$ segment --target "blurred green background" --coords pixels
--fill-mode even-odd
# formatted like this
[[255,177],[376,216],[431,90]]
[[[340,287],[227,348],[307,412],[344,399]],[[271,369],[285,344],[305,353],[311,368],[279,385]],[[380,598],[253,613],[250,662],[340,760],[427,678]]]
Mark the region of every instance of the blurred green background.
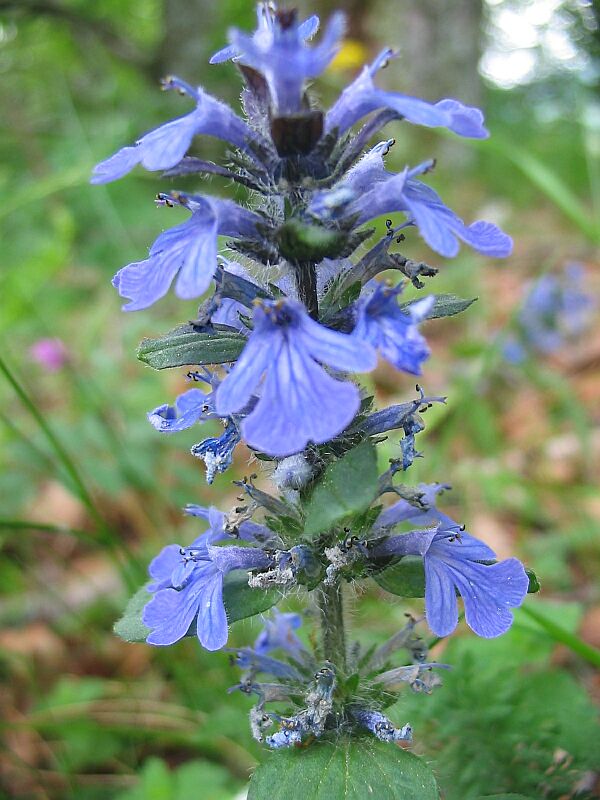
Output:
[[[248,697],[225,692],[238,678],[224,653],[208,654],[189,639],[166,651],[118,641],[111,629],[130,592],[142,582],[148,560],[167,542],[187,543],[198,534],[197,523],[180,515],[187,501],[229,507],[236,495],[230,481],[258,469],[238,447],[234,468],[206,487],[201,463],[187,454],[199,431],[161,437],[146,421],[146,412],[186,388],[183,373],[153,373],[134,359],[137,342],[195,316],[195,305],[168,297],[147,311],[123,315],[110,279],[118,267],[142,257],[158,232],[172,223],[152,200],[167,182],[141,170],[106,188],[88,186],[91,166],[149,129],[189,109],[186,100],[158,91],[158,77],[174,72],[237,105],[240,87],[234,66],[208,67],[207,57],[224,44],[228,25],[253,28],[254,8],[250,0],[0,0],[2,259],[0,270],[0,549],[1,797],[34,799],[215,800],[242,797],[250,769],[266,755],[251,739],[247,725]],[[482,217],[496,221],[515,238],[515,252],[505,263],[491,263],[465,249],[455,261],[441,264],[413,233],[402,251],[442,267],[433,289],[480,299],[462,316],[426,327],[433,354],[422,381],[428,393],[449,396],[447,407],[432,408],[408,481],[449,481],[446,509],[504,557],[517,553],[539,574],[543,591],[518,612],[512,632],[498,640],[480,641],[464,629],[432,654],[455,667],[432,697],[404,696],[392,710],[394,720],[413,724],[416,752],[427,754],[448,800],[511,792],[553,800],[600,797],[599,657],[600,637],[600,328],[597,323],[547,357],[534,352],[519,366],[502,360],[502,343],[534,278],[580,261],[587,292],[599,298],[597,246],[600,241],[600,52],[598,4],[568,0],[384,0],[300,3],[304,13],[342,7],[350,14],[349,43],[315,88],[323,103],[330,103],[362,63],[387,44],[401,47],[401,58],[380,75],[382,85],[435,100],[448,95],[483,106],[493,139],[478,144],[396,122],[387,130],[398,140],[389,158],[396,169],[434,155],[440,160],[431,181],[448,204],[469,221]],[[372,586],[365,592],[350,592],[350,628],[365,644],[379,642],[402,626],[405,611],[421,611]],[[383,403],[411,398],[415,388],[408,377],[380,367],[369,384]],[[251,641],[258,624],[236,623],[232,643]],[[219,158],[224,150],[212,139],[197,143],[203,157]],[[50,338],[57,356],[51,364],[39,343]],[[398,451],[395,438],[383,447],[382,462]],[[209,189],[223,195],[234,190],[215,179]]]

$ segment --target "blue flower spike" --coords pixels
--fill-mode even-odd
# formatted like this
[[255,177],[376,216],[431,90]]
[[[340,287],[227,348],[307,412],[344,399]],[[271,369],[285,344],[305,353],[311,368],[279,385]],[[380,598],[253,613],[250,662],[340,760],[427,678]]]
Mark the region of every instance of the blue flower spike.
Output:
[[[368,652],[345,632],[344,586],[373,578],[402,598],[424,594],[424,619],[435,636],[448,636],[457,627],[461,600],[467,625],[479,637],[492,638],[507,632],[531,582],[517,558],[498,561],[494,551],[437,507],[447,483],[400,484],[397,473],[410,477],[420,453],[416,442],[435,403],[441,425],[446,397],[409,386],[429,367],[436,318],[461,313],[471,301],[430,291],[439,267],[407,257],[397,250],[404,240],[420,238],[433,253],[449,260],[464,243],[485,258],[507,258],[513,240],[491,221],[464,222],[428,184],[434,159],[416,164],[398,150],[400,124],[444,129],[464,138],[483,139],[489,135],[481,111],[449,97],[432,102],[380,87],[379,74],[396,54],[387,47],[352,80],[329,110],[320,108],[311,87],[326,73],[342,46],[347,20],[339,11],[322,22],[266,1],[257,4],[257,28],[250,34],[231,26],[227,43],[209,59],[213,66],[232,62],[244,82],[241,113],[176,76],[165,79],[162,88],[179,92],[193,105],[185,115],[160,125],[95,166],[91,182],[107,185],[140,166],[165,178],[199,178],[198,191],[153,191],[160,213],[177,217],[152,243],[146,257],[123,266],[112,279],[127,312],[146,310],[171,293],[185,304],[180,327],[142,344],[139,357],[153,368],[182,367],[193,384],[146,415],[158,433],[182,436],[209,422],[208,435],[186,440],[192,455],[204,462],[208,486],[229,469],[242,492],[228,512],[195,503],[187,504],[182,529],[201,524],[205,531],[171,536],[190,545],[166,544],[149,565],[149,582],[135,599],[135,634],[157,648],[174,645],[185,637],[195,637],[205,650],[228,652],[232,668],[242,670],[230,689],[253,699],[249,725],[256,740],[272,750],[312,748],[314,740],[357,739],[379,749],[411,743],[411,725],[395,726],[383,713],[392,695],[406,690],[428,695],[441,683],[439,672],[451,666],[428,660],[428,639],[415,630],[416,618]],[[525,358],[529,348],[546,352],[579,329],[577,320],[590,309],[575,276],[564,284],[548,276],[534,285],[518,318],[519,336],[506,342],[506,358]],[[375,401],[381,387],[360,378],[385,361],[408,386],[404,399],[378,410]],[[263,613],[261,631],[229,641],[230,623]],[[205,135],[220,141],[227,167],[197,157]],[[392,459],[382,473],[374,447],[388,438]],[[311,612],[298,610],[307,594],[314,599]],[[318,616],[321,637],[312,629]]]

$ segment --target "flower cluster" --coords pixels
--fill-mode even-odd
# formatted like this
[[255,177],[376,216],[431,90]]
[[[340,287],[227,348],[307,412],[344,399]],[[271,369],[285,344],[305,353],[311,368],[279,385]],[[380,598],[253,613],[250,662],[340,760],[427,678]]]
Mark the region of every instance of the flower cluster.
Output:
[[522,306],[518,312],[514,331],[505,340],[503,349],[504,357],[512,363],[522,363],[530,353],[536,352],[542,355],[548,355],[558,350],[567,342],[575,339],[582,334],[589,325],[595,305],[592,295],[586,290],[582,265],[570,262],[560,274],[546,274],[537,279],[529,288]]
[[[191,634],[209,651],[226,647],[230,622],[268,610],[288,592],[309,594],[319,608],[323,641],[309,646],[299,637],[300,615],[274,611],[253,646],[238,648],[231,658],[245,672],[237,688],[258,698],[249,718],[254,736],[276,750],[318,737],[367,731],[383,742],[409,741],[411,726],[396,728],[382,713],[402,688],[428,692],[439,682],[437,669],[447,666],[427,661],[427,644],[415,631],[415,619],[371,654],[346,643],[342,601],[345,582],[373,579],[396,595],[424,597],[426,622],[436,636],[446,636],[458,626],[458,595],[463,599],[467,624],[477,635],[494,638],[507,630],[530,585],[524,567],[514,558],[497,563],[495,553],[436,507],[442,483],[412,487],[396,482],[419,455],[414,438],[424,429],[423,414],[445,397],[429,397],[419,385],[415,398],[377,411],[355,376],[374,370],[380,357],[407,376],[421,375],[431,351],[420,329],[427,320],[462,312],[470,303],[449,295],[418,294],[438,269],[403,256],[396,247],[414,227],[436,254],[456,256],[460,240],[485,256],[506,257],[512,240],[489,221],[463,222],[422,179],[435,166],[432,160],[394,173],[386,162],[394,139],[370,146],[373,138],[391,121],[445,128],[462,137],[486,138],[482,112],[450,98],[432,103],[378,87],[378,74],[395,54],[387,49],[362,70],[326,113],[311,103],[306,84],[321,75],[338,51],[344,31],[344,16],[334,13],[316,44],[319,20],[258,3],[258,27],[252,36],[232,28],[227,46],[212,57],[212,64],[232,60],[242,74],[244,118],[203,90],[172,77],[163,82],[195,103],[192,111],[152,131],[95,167],[92,182],[105,183],[122,177],[139,164],[168,178],[213,174],[249,189],[252,208],[227,199],[174,190],[158,193],[156,202],[188,217],[156,238],[146,259],[122,267],[112,280],[130,311],[145,309],[173,289],[181,300],[203,299],[194,321],[141,346],[151,366],[185,366],[192,385],[174,401],[149,411],[148,420],[159,432],[173,434],[208,422],[223,429],[192,446],[192,454],[205,462],[208,484],[231,465],[236,446],[243,441],[266,466],[279,494],[268,494],[251,477],[240,482],[240,502],[230,513],[190,504],[185,512],[209,525],[190,545],[169,544],[150,564],[149,596],[141,614],[148,644],[166,647]],[[229,145],[227,168],[188,154],[198,135],[213,136]],[[398,455],[384,474],[377,474],[374,446],[399,430]],[[386,233],[364,248],[377,229],[364,226],[384,214]],[[237,260],[218,254],[218,236],[225,236]],[[265,710],[270,701],[289,708],[285,714]],[[386,507],[381,498],[391,492],[401,499]],[[396,651],[405,651],[404,664],[393,666]],[[384,272],[404,280],[380,280]]]

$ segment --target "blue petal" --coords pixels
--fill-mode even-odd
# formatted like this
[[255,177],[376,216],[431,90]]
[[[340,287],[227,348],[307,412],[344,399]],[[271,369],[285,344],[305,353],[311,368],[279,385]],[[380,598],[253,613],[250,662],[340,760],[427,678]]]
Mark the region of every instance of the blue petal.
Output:
[[470,138],[489,138],[489,132],[484,125],[484,117],[482,112],[478,108],[467,106],[453,99],[444,99],[435,104],[436,107],[443,110],[451,115],[451,123],[448,127],[454,132],[459,135]]
[[196,570],[197,562],[192,560],[186,560],[180,556],[180,560],[174,569],[171,578],[172,588],[181,589],[186,585]]
[[418,181],[409,180],[404,191],[406,206],[412,215],[425,241],[437,252],[446,257],[453,257],[458,253],[459,247],[456,236],[483,254],[493,257],[507,257],[512,249],[512,239],[490,222],[478,221],[468,226],[453,212],[445,206],[437,194],[430,188]]
[[[298,33],[301,38],[306,41],[314,36],[318,30],[320,23],[318,15],[313,15],[298,26]],[[238,49],[233,45],[229,45],[217,51],[210,59],[208,63],[213,64],[221,63],[238,57]],[[255,32],[254,36],[260,35],[260,31],[271,26],[268,24],[261,24],[261,20],[259,16],[259,29]],[[272,20],[270,22],[272,26]]]
[[223,574],[214,570],[203,584],[199,599],[197,625],[197,635],[203,647],[210,651],[221,649],[227,643],[228,635],[228,623],[225,608],[223,602]]
[[252,412],[242,423],[242,431],[245,439],[253,447],[273,456],[282,457],[299,452],[311,441],[317,444],[327,441],[337,435],[351,422],[358,410],[360,403],[359,389],[352,383],[335,380],[316,364],[308,354],[290,341],[277,353],[271,353],[272,362],[263,386],[260,399]]
[[211,323],[217,324],[226,325],[239,331],[245,334],[248,330],[245,324],[240,320],[240,314],[248,316],[248,309],[241,302],[228,298],[221,298],[217,309],[211,316]]
[[167,273],[173,276],[180,270],[176,286],[176,295],[182,299],[192,299],[201,295],[208,289],[217,266],[217,237],[218,219],[212,207],[208,201],[201,210],[196,211],[188,221],[164,232],[157,238],[150,250],[150,255],[156,258]]
[[418,228],[420,233],[430,247],[440,254],[448,258],[455,257],[459,251],[459,245],[456,235],[456,228],[464,227],[462,221],[457,218],[452,221],[453,213],[437,198],[439,202],[433,203],[425,201],[414,191],[414,182],[408,182],[404,196],[406,206]]
[[441,523],[436,538],[431,547],[430,553],[441,559],[452,561],[463,561],[468,560],[477,561],[496,560],[496,554],[488,545],[466,532],[461,530],[457,523],[452,520],[446,515],[433,508],[428,515],[438,519]]
[[383,158],[389,151],[395,140],[391,139],[379,143],[362,157],[355,166],[347,172],[343,180],[343,185],[351,189],[356,193],[361,194],[372,189],[374,184],[388,179],[391,175],[386,171]]
[[177,263],[169,263],[158,257],[130,264],[122,268],[114,277],[112,282],[122,298],[130,298],[130,302],[122,306],[124,311],[134,311],[147,308],[167,293],[179,267]]
[[181,548],[178,544],[173,544],[165,547],[151,562],[148,569],[150,576],[154,578],[154,582],[148,585],[148,590],[154,592],[162,589],[171,587],[171,575],[181,561],[182,561]]
[[305,349],[312,357],[330,366],[343,371],[364,372],[374,369],[377,362],[377,356],[372,347],[366,342],[359,343],[351,336],[329,329],[310,318],[306,313],[302,313],[300,325],[296,333],[297,347]]
[[219,50],[213,54],[209,60],[209,63],[212,65],[216,64],[223,63],[234,58],[237,54],[237,50],[234,45],[229,45]]
[[199,596],[201,587],[195,580],[180,591],[169,588],[159,590],[144,608],[142,618],[145,625],[152,629],[146,640],[150,644],[161,646],[168,646],[183,638],[187,633],[198,611]]
[[303,681],[302,676],[294,666],[274,658],[269,657],[259,653],[249,647],[245,647],[236,651],[237,660],[237,665],[243,669],[250,669],[254,671],[273,675],[286,680]]
[[423,493],[423,500],[425,504],[434,508],[427,510],[420,510],[405,500],[401,499],[380,513],[374,525],[374,530],[380,531],[391,528],[402,522],[407,521],[415,525],[426,524],[434,524],[439,521],[439,517],[435,515],[435,496],[448,487],[439,483],[428,484],[420,483],[417,488]]
[[413,531],[406,533],[388,537],[385,541],[373,548],[372,553],[377,558],[395,556],[399,557],[408,556],[419,556],[423,557],[427,554],[432,542],[437,534],[436,528],[426,529]]
[[433,633],[440,637],[449,635],[456,627],[458,623],[458,607],[453,576],[450,575],[444,563],[437,559],[425,557],[424,562],[426,587],[425,598],[426,620]]
[[208,510],[208,518],[211,534],[211,542],[220,540],[226,537],[224,529],[226,520],[226,516],[224,513],[214,506],[210,506]]
[[245,520],[238,526],[238,535],[241,540],[251,542],[262,545],[273,540],[275,536],[274,532],[270,530],[267,526],[254,522],[251,520]]
[[90,183],[95,184],[104,184],[119,179],[132,170],[140,161],[142,157],[142,152],[137,146],[122,148],[110,157],[95,166],[92,175]]
[[273,341],[259,337],[254,332],[250,337],[241,355],[233,368],[225,378],[218,388],[216,396],[216,405],[217,413],[222,416],[228,416],[244,408],[248,403],[259,383],[264,372],[271,361],[277,355],[273,348]]
[[457,232],[461,239],[479,252],[490,257],[502,258],[507,257],[511,254],[513,245],[512,239],[495,225],[485,221],[477,221]]
[[169,122],[148,133],[137,142],[137,146],[141,152],[141,163],[148,171],[166,170],[178,164],[184,157],[196,133],[199,133],[202,127],[202,114],[195,110],[193,112]]
[[320,24],[320,18],[316,15],[312,15],[298,26],[298,33],[305,41],[311,39],[318,31]]
[[186,515],[200,517],[206,520],[210,519],[209,518],[209,508],[205,507],[195,504],[187,504],[184,509],[184,512]]
[[486,638],[493,638],[506,632],[513,623],[513,615],[509,609],[520,606],[528,590],[529,580],[521,563],[514,557],[493,565],[484,565],[469,561],[459,564],[454,564],[450,567],[452,577],[464,601],[466,622],[477,635]]
[[[381,215],[394,211],[406,211],[406,204],[403,193],[407,179],[407,170],[404,171],[376,184],[375,188],[359,197],[349,208],[349,213],[358,215],[358,224],[362,224]],[[385,238],[383,242],[384,247],[389,246],[389,239]]]
[[264,628],[257,638],[254,645],[254,651],[259,654],[264,655],[275,649],[282,648],[293,655],[304,649],[304,645],[294,632],[303,623],[300,614],[290,613],[282,613],[274,609],[272,619],[266,619]]
[[421,363],[429,357],[430,351],[424,338],[419,332],[415,323],[426,317],[434,302],[434,297],[424,298],[405,311],[398,306],[396,298],[398,290],[391,290],[379,284],[372,296],[359,303],[357,323],[351,335],[358,340],[370,342],[380,352],[382,356],[397,368],[417,375],[421,374]]

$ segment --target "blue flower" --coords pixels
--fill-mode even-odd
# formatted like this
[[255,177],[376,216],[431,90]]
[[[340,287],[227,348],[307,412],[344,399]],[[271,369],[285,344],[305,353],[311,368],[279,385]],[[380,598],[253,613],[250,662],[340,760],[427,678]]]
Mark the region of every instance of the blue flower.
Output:
[[390,537],[372,549],[371,554],[377,558],[393,556],[419,556],[423,558],[426,584],[425,598],[426,616],[429,627],[438,636],[446,636],[454,630],[458,622],[457,592],[463,597],[466,622],[477,635],[487,638],[499,636],[510,628],[513,618],[510,608],[520,606],[528,590],[529,581],[520,560],[512,558],[493,564],[479,563],[497,559],[494,550],[470,535],[448,517],[435,509],[420,512],[413,509],[416,513],[403,518],[414,524],[436,523],[435,527]]
[[434,162],[425,162],[417,167],[376,183],[375,187],[358,198],[348,209],[349,214],[358,214],[358,225],[380,215],[396,211],[405,212],[412,220],[429,246],[444,257],[454,257],[459,253],[459,238],[484,255],[501,258],[509,255],[512,249],[512,240],[495,225],[484,221],[478,221],[467,226],[455,213],[445,206],[437,193],[413,177],[431,169]]
[[276,649],[283,649],[293,658],[298,661],[303,661],[302,653],[306,650],[303,644],[294,631],[302,625],[302,619],[300,615],[295,613],[282,613],[277,609],[273,609],[271,618],[264,619],[264,627],[254,643],[254,651],[259,654],[264,655]]
[[394,527],[402,522],[408,522],[412,524],[435,524],[442,522],[449,526],[455,525],[451,518],[439,511],[435,506],[436,496],[451,488],[447,484],[435,483],[430,484],[420,483],[417,488],[421,495],[422,509],[417,508],[406,500],[402,499],[382,511],[373,525],[372,533],[381,534],[388,532]]
[[[260,43],[262,38],[272,35],[273,28],[275,24],[275,17],[272,8],[264,3],[259,3],[256,8],[257,16],[257,28],[253,35],[252,39]],[[297,26],[297,32],[299,37],[306,41],[312,38],[318,30],[320,23],[318,15],[313,15]],[[222,63],[234,59],[239,60],[241,54],[235,45],[229,45],[216,52],[210,59],[209,63],[214,64]]]
[[212,506],[207,508],[196,504],[187,504],[184,509],[184,513],[189,516],[199,517],[208,521],[215,538],[211,538],[211,542],[217,541],[230,535],[234,536],[239,539],[260,546],[272,546],[276,535],[266,526],[245,518],[233,524],[229,521],[227,515]]
[[373,77],[394,55],[393,50],[387,49],[382,51],[371,65],[365,67],[353,83],[344,90],[338,100],[326,115],[325,126],[326,133],[337,127],[340,136],[366,115],[379,109],[391,109],[409,122],[429,127],[444,127],[462,136],[473,138],[486,138],[490,135],[483,125],[483,114],[478,108],[466,106],[455,100],[445,99],[434,104],[412,97],[395,92],[390,92],[379,89],[373,84]]
[[261,673],[269,674],[284,680],[302,682],[302,675],[295,667],[278,659],[273,658],[257,652],[254,648],[244,647],[235,651],[235,664],[242,669],[250,671],[254,674]]
[[122,177],[140,163],[149,171],[165,170],[175,166],[183,159],[195,135],[204,134],[226,141],[250,153],[249,143],[259,140],[259,135],[225,104],[209,95],[201,88],[194,89],[179,79],[170,77],[163,85],[168,89],[174,88],[190,96],[197,104],[193,112],[167,123],[142,136],[134,146],[124,147],[94,168],[91,183],[96,184],[108,183]]
[[594,307],[593,297],[583,289],[583,273],[579,264],[569,264],[562,274],[546,274],[538,278],[530,288],[522,307],[518,313],[516,334],[508,338],[503,347],[504,358],[516,364],[524,361],[529,351],[536,351],[545,355],[555,352],[569,340],[581,334],[590,322],[590,313]]
[[418,387],[420,397],[412,401],[377,411],[369,415],[356,426],[356,430],[370,436],[376,435],[400,428],[408,435],[411,430],[415,433],[419,431],[414,427],[420,425],[417,415],[420,409],[425,410],[434,403],[446,403],[446,397],[426,396],[422,388]]
[[376,354],[370,346],[349,336],[324,327],[310,318],[301,304],[290,300],[260,301],[253,312],[254,327],[243,353],[217,390],[216,411],[221,415],[230,415],[244,408],[255,392],[260,395],[255,407],[242,423],[242,435],[252,447],[274,456],[282,457],[301,451],[308,442],[322,443],[339,434],[350,422],[358,411],[360,400],[358,388],[351,382],[336,380],[320,364],[339,370],[366,371],[375,368]]
[[161,646],[171,645],[185,636],[196,619],[197,636],[202,646],[209,650],[218,650],[226,644],[228,636],[228,624],[223,598],[223,581],[228,572],[237,569],[249,569],[264,568],[270,564],[269,557],[259,548],[233,546],[215,547],[213,543],[225,537],[222,512],[211,508],[209,512],[211,527],[188,547],[182,548],[177,545],[169,545],[151,562],[149,572],[154,581],[148,588],[155,594],[143,610],[143,623],[152,629],[146,640],[150,644]]
[[236,424],[232,421],[226,427],[224,433],[217,437],[210,437],[195,445],[191,449],[191,454],[205,461],[206,469],[206,482],[211,485],[217,472],[222,473],[230,466],[232,462],[234,449],[240,441],[241,437]]
[[301,744],[303,736],[310,732],[308,729],[302,716],[299,716],[281,720],[281,729],[273,734],[265,738],[265,743],[273,749],[281,749]]
[[[245,302],[227,297],[221,297],[218,291],[213,298],[216,308],[210,316],[211,323],[223,325],[233,328],[242,333],[247,333],[248,329],[239,315],[249,316],[249,305],[252,299],[244,297]],[[218,256],[224,271],[217,273],[217,285],[234,276],[246,282],[245,286],[258,293],[260,289],[254,282],[244,267],[237,262],[229,260],[222,256]]]
[[370,343],[388,361],[398,369],[418,375],[422,373],[421,363],[429,357],[430,351],[424,338],[418,331],[418,324],[426,318],[434,303],[434,296],[429,296],[411,304],[403,309],[398,306],[397,298],[404,286],[390,287],[381,283],[375,283],[375,288],[372,294],[359,300],[356,310],[356,323],[351,337]]
[[237,205],[232,201],[215,198],[193,197],[179,193],[159,196],[162,202],[183,204],[192,211],[191,219],[162,233],[150,248],[149,259],[124,266],[113,278],[113,284],[122,296],[132,301],[122,307],[127,311],[140,310],[151,305],[166,294],[173,280],[177,276],[175,292],[180,299],[192,299],[200,296],[207,290],[217,268],[217,235],[257,238],[255,226],[261,219],[258,215]]
[[154,409],[147,414],[148,419],[155,429],[164,433],[170,433],[182,431],[197,423],[212,419],[218,418],[214,406],[214,390],[208,394],[197,388],[193,388],[186,391],[177,397],[174,406],[164,404]]
[[213,389],[208,394],[196,388],[190,389],[177,397],[174,407],[165,403],[147,414],[148,420],[159,432],[170,433],[182,431],[198,423],[213,419],[222,419],[225,429],[224,433],[217,437],[208,437],[191,448],[191,454],[204,460],[206,467],[206,479],[208,484],[212,483],[217,472],[223,472],[232,464],[233,452],[241,438],[236,421],[230,417],[221,418],[215,409],[215,392],[221,380],[205,367],[202,372],[190,373],[195,379],[207,381]]
[[230,29],[229,38],[232,46],[212,57],[211,64],[233,57],[242,64],[260,72],[267,82],[276,115],[292,114],[301,110],[305,81],[322,73],[338,51],[345,27],[344,14],[337,13],[332,16],[319,43],[313,47],[308,47],[305,42],[315,33],[318,26],[318,18],[312,17],[303,23],[298,23],[295,11],[283,11],[272,14],[267,9],[263,18],[259,17],[259,28],[254,35],[248,35],[236,29]]
[[405,725],[401,729],[395,728],[388,718],[380,712],[366,709],[352,709],[352,715],[358,724],[372,733],[381,741],[386,742],[412,741],[412,730],[410,725]]

